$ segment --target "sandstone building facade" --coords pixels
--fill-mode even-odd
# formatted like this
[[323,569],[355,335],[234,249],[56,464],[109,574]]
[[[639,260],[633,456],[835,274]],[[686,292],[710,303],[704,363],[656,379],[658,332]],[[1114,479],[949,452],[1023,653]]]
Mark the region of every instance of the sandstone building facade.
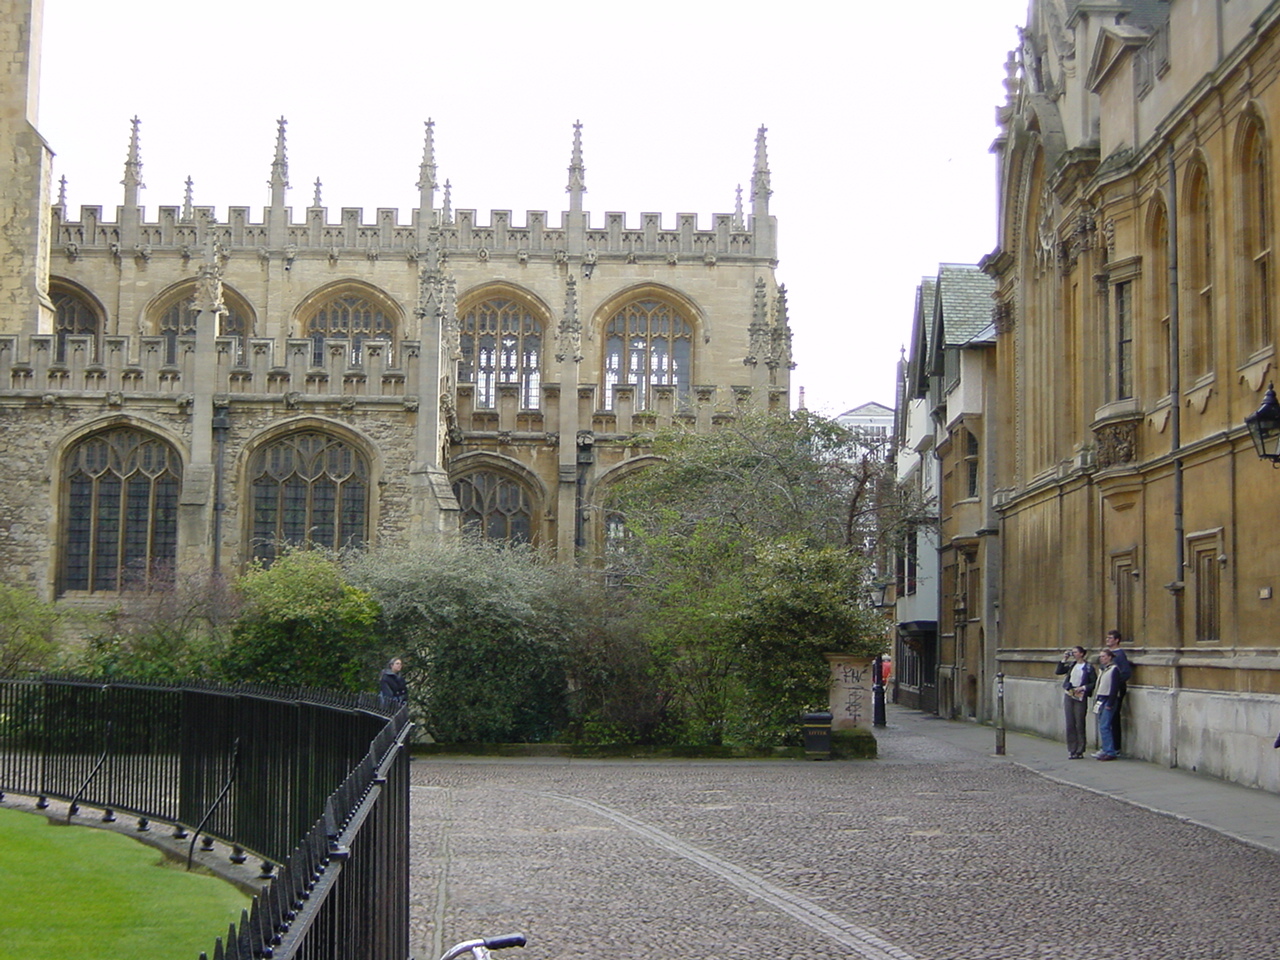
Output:
[[286,123],[278,120],[269,207],[229,207],[224,217],[191,199],[149,211],[141,205],[141,127],[131,122],[119,205],[69,210],[52,187],[51,154],[34,127],[40,0],[0,0],[9,73],[0,118],[7,153],[0,191],[6,227],[0,234],[0,560],[6,582],[30,585],[43,595],[95,602],[159,571],[208,566],[230,573],[292,541],[336,546],[425,542],[466,528],[494,538],[529,541],[567,563],[601,557],[617,527],[608,509],[610,484],[648,462],[647,435],[673,423],[704,431],[741,408],[787,409],[791,362],[785,291],[775,282],[777,221],[769,212],[770,181],[763,127],[757,134],[749,203],[700,225],[695,214],[588,215],[581,126],[573,126],[565,213],[528,212],[520,224],[510,211],[454,210],[434,164],[434,126],[426,123],[423,155],[415,170],[421,201],[414,210],[325,208],[318,187],[305,208],[290,206]]
[[1006,712],[1013,724],[1060,736],[1061,708],[1052,668],[1061,649],[1079,643],[1096,650],[1106,629],[1118,627],[1131,642],[1135,674],[1124,721],[1125,752],[1278,790],[1280,775],[1271,747],[1280,723],[1280,540],[1274,535],[1280,484],[1255,454],[1243,425],[1276,375],[1277,295],[1273,249],[1280,170],[1275,144],[1280,125],[1280,4],[1263,0],[1034,0],[1020,48],[1008,61],[1008,101],[1001,109],[999,246],[982,264],[994,281],[994,390],[983,410],[990,504],[999,520],[1000,574],[994,657],[1007,678]]

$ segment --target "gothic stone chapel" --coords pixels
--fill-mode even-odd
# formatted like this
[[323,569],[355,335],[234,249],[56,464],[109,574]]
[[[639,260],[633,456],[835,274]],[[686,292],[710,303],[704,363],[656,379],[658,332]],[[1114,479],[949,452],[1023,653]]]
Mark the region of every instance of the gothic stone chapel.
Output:
[[519,226],[509,211],[452,210],[448,184],[439,189],[430,120],[426,125],[417,210],[325,208],[318,189],[305,210],[289,207],[285,120],[278,122],[267,209],[231,205],[224,216],[193,202],[190,181],[182,204],[141,207],[140,123],[131,122],[120,206],[70,209],[53,191],[52,152],[34,128],[40,0],[0,0],[10,71],[0,117],[3,229],[0,233],[0,568],[6,581],[67,599],[107,597],[161,571],[214,568],[228,574],[290,542],[338,546],[424,543],[465,529],[492,538],[532,542],[565,562],[590,562],[617,533],[607,508],[611,483],[650,460],[646,439],[655,429],[677,424],[704,431],[743,408],[786,410],[791,363],[784,289],[776,285],[776,219],[771,217],[764,128],[757,133],[749,212],[715,214],[707,230],[694,214],[641,213],[637,224],[615,211],[594,222],[586,210],[581,125],[574,124],[565,213],[528,212]]

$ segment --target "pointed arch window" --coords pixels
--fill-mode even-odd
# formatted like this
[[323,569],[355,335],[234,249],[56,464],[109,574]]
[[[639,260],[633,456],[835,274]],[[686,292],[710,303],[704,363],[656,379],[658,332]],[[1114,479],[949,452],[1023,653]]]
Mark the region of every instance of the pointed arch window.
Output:
[[1207,375],[1214,370],[1213,325],[1213,241],[1209,186],[1207,172],[1202,164],[1197,163],[1189,171],[1187,183],[1187,286],[1185,304],[1188,314],[1188,330],[1191,338],[1189,359],[1192,373],[1197,376]]
[[514,478],[489,470],[477,470],[454,481],[453,489],[460,506],[460,521],[463,532],[488,540],[519,542],[531,542],[533,535],[533,520],[532,499],[526,486]]
[[67,337],[88,335],[97,338],[101,332],[101,321],[97,311],[85,297],[74,291],[54,289],[50,292],[55,311],[55,331],[56,337],[55,358],[59,363],[66,360]]
[[[180,336],[194,336],[199,312],[195,310],[193,300],[194,286],[185,290],[181,298],[170,302],[160,313],[157,325],[159,334],[165,338],[165,363],[172,364],[177,362],[177,341]],[[236,336],[242,339],[250,333],[249,314],[246,306],[224,293],[225,312],[220,315],[218,331],[218,336]]]
[[252,557],[271,562],[283,545],[313,545],[331,548],[361,547],[368,541],[370,474],[368,459],[351,443],[319,431],[300,431],[266,445],[252,456],[249,473],[252,507],[251,529]]
[[1244,347],[1251,354],[1271,344],[1272,337],[1270,203],[1266,145],[1262,130],[1256,120],[1248,119],[1245,124],[1240,143],[1241,211],[1243,218],[1244,261],[1242,278],[1245,288],[1242,300]]
[[636,385],[635,409],[640,410],[652,409],[654,402],[654,387],[664,385],[675,386],[677,406],[683,406],[689,401],[692,372],[692,327],[688,319],[670,304],[658,299],[644,298],[627,304],[610,318],[605,329],[604,380],[606,409],[613,409],[615,386]]
[[1162,199],[1158,199],[1153,203],[1149,223],[1150,271],[1144,271],[1143,283],[1146,291],[1145,308],[1150,313],[1145,319],[1143,337],[1151,337],[1151,343],[1158,344],[1158,351],[1149,361],[1146,369],[1153,373],[1150,382],[1156,386],[1156,392],[1161,395],[1169,393],[1172,378],[1170,350],[1171,346],[1169,269],[1169,225],[1167,209]]
[[367,340],[393,341],[396,330],[396,321],[389,311],[369,297],[348,291],[329,298],[313,308],[303,319],[304,335],[313,340],[313,364],[321,367],[324,363],[324,339],[329,338],[347,339],[350,343],[350,361],[353,366],[360,366],[363,358],[362,344]]
[[543,336],[542,326],[526,305],[510,298],[489,298],[466,310],[460,320],[460,359],[458,367],[458,382],[475,384],[474,404],[477,409],[493,409],[496,405],[498,384],[517,384],[521,409],[537,409],[540,405],[540,370]]
[[142,585],[156,576],[171,576],[176,555],[178,497],[182,474],[181,461],[173,447],[157,437],[132,427],[116,427],[80,440],[67,452],[62,473],[64,500],[63,554],[60,591],[114,591]]

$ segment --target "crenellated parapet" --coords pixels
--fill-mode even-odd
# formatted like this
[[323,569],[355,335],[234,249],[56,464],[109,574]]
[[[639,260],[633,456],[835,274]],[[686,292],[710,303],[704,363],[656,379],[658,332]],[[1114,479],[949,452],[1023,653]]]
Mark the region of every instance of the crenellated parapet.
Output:
[[[388,256],[416,261],[427,251],[419,242],[419,224],[424,212],[415,207],[404,222],[397,208],[378,208],[370,220],[362,208],[341,208],[335,218],[327,207],[308,207],[298,220],[290,207],[284,208],[283,244],[273,243],[273,218],[269,207],[257,221],[248,207],[229,207],[226,223],[216,222],[212,207],[193,206],[187,216],[182,206],[161,206],[153,220],[127,215],[121,206],[110,220],[101,206],[82,206],[76,220],[62,207],[53,207],[54,254],[73,260],[85,256],[149,259],[159,256],[196,257],[211,239],[230,255],[290,261],[298,257],[375,259]],[[590,224],[588,214],[582,233],[583,256],[590,260],[682,262],[713,264],[721,260],[773,259],[773,250],[765,249],[755,233],[736,224],[734,213],[712,214],[710,228],[700,227],[697,213],[677,213],[674,222],[663,223],[663,214],[646,211],[630,224],[624,212],[606,212],[601,223]],[[574,228],[566,211],[554,226],[547,211],[529,211],[518,225],[510,210],[492,210],[484,221],[475,209],[459,209],[445,221],[442,210],[427,211],[428,225],[438,232],[440,247],[444,254],[479,259],[502,258],[525,262],[532,260],[567,261]]]
[[[418,342],[365,340],[355,348],[347,339],[291,339],[281,342],[266,338],[219,337],[216,341],[214,391],[236,397],[265,397],[393,400],[415,410],[424,383]],[[93,336],[66,336],[60,345],[56,336],[0,336],[0,392],[10,398],[24,394],[48,398],[97,394],[119,398],[135,395],[186,396],[195,389],[197,361],[196,336],[177,336],[175,351],[164,336],[106,336],[98,347]]]

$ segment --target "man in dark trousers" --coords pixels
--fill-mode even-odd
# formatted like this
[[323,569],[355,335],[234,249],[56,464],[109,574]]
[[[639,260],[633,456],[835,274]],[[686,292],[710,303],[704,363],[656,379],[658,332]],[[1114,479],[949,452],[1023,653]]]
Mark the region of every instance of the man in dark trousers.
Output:
[[1115,665],[1115,679],[1119,686],[1115,693],[1115,708],[1112,714],[1112,738],[1117,754],[1121,751],[1121,733],[1120,710],[1127,691],[1127,682],[1132,678],[1132,667],[1124,651],[1120,649],[1121,635],[1118,630],[1113,629],[1108,631],[1104,639],[1104,648],[1111,652]]

